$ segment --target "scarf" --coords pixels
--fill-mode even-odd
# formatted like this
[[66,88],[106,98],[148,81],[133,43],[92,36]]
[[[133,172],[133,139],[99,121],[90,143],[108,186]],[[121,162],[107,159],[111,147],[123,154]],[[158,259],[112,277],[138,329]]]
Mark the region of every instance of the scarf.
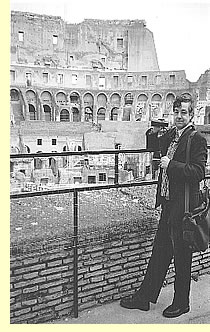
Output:
[[[167,174],[166,169],[163,169],[162,172],[161,190],[161,196],[165,197],[166,200],[169,200],[169,180]],[[177,148],[179,139],[179,134],[177,129],[176,129],[174,137],[171,142],[168,148],[166,156],[170,159],[172,159]]]

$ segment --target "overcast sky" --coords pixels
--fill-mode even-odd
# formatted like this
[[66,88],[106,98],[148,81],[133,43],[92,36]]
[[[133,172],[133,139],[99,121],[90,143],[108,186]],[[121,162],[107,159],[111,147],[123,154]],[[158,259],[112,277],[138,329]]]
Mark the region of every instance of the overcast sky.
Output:
[[210,68],[210,0],[132,0],[48,0],[11,0],[10,3],[11,10],[17,10],[50,15],[60,16],[69,23],[78,23],[82,21],[86,18],[103,19],[144,19],[147,24],[147,28],[153,31],[160,70],[185,70],[187,77],[190,81],[196,81],[200,75]]

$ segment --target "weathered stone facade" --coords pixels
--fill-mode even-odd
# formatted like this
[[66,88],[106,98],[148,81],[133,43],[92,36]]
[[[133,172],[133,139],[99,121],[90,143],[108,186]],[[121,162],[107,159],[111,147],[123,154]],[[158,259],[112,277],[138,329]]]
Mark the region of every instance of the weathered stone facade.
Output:
[[184,71],[160,71],[152,32],[146,28],[145,20],[125,20],[119,21],[85,20],[78,24],[68,24],[59,17],[18,12],[11,12],[11,121],[12,127],[11,132],[23,122],[27,125],[29,121],[35,125],[36,121],[48,122],[50,127],[52,122],[78,122],[77,133],[82,135],[85,121],[94,124],[90,131],[95,130],[104,131],[105,122],[114,122],[117,128],[119,122],[123,121],[128,124],[138,120],[144,126],[153,118],[163,118],[172,123],[172,103],[176,95],[183,92],[196,96],[197,106],[195,117],[195,124],[210,123],[210,70],[205,72],[196,83],[191,83],[187,79]]
[[159,70],[157,56],[152,32],[146,28],[146,24],[144,20],[104,20],[87,19],[78,24],[69,24],[59,17],[18,12],[13,11],[11,17],[11,60],[15,62],[66,67],[72,67],[77,66],[85,68],[93,68],[135,71]]
[[[199,125],[210,122],[210,70],[206,71],[195,84],[187,80],[184,70],[176,71],[160,71],[152,32],[147,29],[145,21],[141,20],[104,21],[98,20],[85,20],[78,24],[68,24],[58,17],[18,12],[12,12],[11,17],[11,133],[11,153],[30,152],[60,152],[70,150],[97,149],[113,149],[117,146],[124,148],[145,148],[145,133],[148,128],[151,119],[162,118],[172,123],[172,103],[177,94],[184,92],[197,97],[197,106],[195,114],[195,123]],[[63,177],[61,182],[72,181],[63,174],[62,165],[60,169]],[[50,166],[48,180],[53,179]],[[51,162],[48,161],[43,169],[47,169]],[[19,170],[23,169],[20,164]]]

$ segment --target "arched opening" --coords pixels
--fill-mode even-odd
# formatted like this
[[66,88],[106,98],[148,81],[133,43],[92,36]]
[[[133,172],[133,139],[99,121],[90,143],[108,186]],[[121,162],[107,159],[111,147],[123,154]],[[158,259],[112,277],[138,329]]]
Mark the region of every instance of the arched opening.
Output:
[[145,120],[147,108],[147,103],[148,99],[147,95],[143,94],[140,94],[137,99],[136,113],[135,115],[136,121],[141,121],[143,117]]
[[148,98],[147,95],[143,94],[140,94],[137,99],[137,102],[147,102]]
[[208,115],[208,124],[210,124],[210,112]]
[[97,113],[97,121],[100,121],[105,120],[105,115],[106,111],[105,108],[100,108]]
[[29,89],[26,93],[26,98],[27,102],[31,104],[35,104],[36,102],[36,95],[34,91],[30,90]]
[[154,102],[161,102],[162,98],[160,94],[154,94],[152,97],[151,101]]
[[62,105],[66,105],[66,100],[67,102],[66,96],[63,92],[59,92],[58,94],[57,92],[56,99],[57,104]]
[[36,120],[36,112],[35,107],[31,104],[27,105],[29,106],[29,116],[30,120]]
[[47,105],[43,105],[44,111],[44,117],[46,122],[51,121],[51,110],[49,106]]
[[93,118],[93,112],[91,108],[90,107],[86,107],[85,110],[85,122],[92,122]]
[[88,107],[91,109],[93,109],[94,102],[94,98],[93,97],[90,93],[87,93],[85,94],[83,100],[84,98],[84,106],[85,108]]
[[52,101],[52,96],[51,95],[48,91],[45,91],[41,93],[41,102],[47,104],[49,103],[50,105]]
[[60,116],[60,122],[69,122],[70,120],[69,111],[65,109],[63,109],[62,111],[61,109]]
[[173,102],[175,98],[175,95],[172,93],[168,93],[166,97],[166,101],[169,102]]
[[17,90],[13,89],[11,89],[10,92],[10,100],[13,101],[19,101],[19,92]]
[[127,105],[132,105],[133,104],[134,96],[132,93],[127,93],[124,98],[124,104]]
[[160,94],[154,94],[151,99],[151,117],[154,118],[162,118],[161,109],[160,110],[161,102],[162,98]]
[[73,122],[80,122],[81,120],[80,112],[79,112],[78,108],[74,107],[72,108]]
[[100,108],[101,107],[106,108],[107,99],[106,95],[101,93],[101,94],[98,95],[97,98],[98,107]]
[[70,95],[70,103],[73,103],[80,104],[80,97],[78,93],[74,92],[73,91]]
[[113,94],[112,95],[110,99],[110,102],[112,106],[119,107],[121,102],[121,98],[119,94],[115,93]]
[[165,108],[163,112],[163,118],[168,119],[169,116],[172,112],[173,108],[173,102],[175,98],[175,95],[172,93],[168,93],[166,97],[166,101]]
[[118,119],[118,113],[119,109],[116,107],[115,107],[111,110],[110,119],[112,121],[117,121]]

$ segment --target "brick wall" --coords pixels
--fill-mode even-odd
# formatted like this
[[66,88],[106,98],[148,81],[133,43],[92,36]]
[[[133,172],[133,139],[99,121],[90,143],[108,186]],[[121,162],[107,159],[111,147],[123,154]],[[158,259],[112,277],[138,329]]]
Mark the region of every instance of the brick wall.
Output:
[[[73,253],[72,240],[67,237],[61,239],[57,238],[51,241],[46,250],[43,243],[32,247],[33,251],[28,252],[19,246],[19,250],[11,250],[11,323],[40,323],[48,321],[73,314]],[[99,236],[83,234],[79,239],[78,260],[78,293],[79,311],[108,302],[119,300],[122,296],[131,294],[139,287],[143,278],[151,252],[156,222],[154,226],[144,230],[130,229],[126,232],[116,233],[108,233],[101,232]],[[195,280],[199,275],[210,272],[210,249],[203,254],[195,253],[192,266],[192,276]],[[174,274],[173,265],[171,263],[164,285],[173,282]]]

